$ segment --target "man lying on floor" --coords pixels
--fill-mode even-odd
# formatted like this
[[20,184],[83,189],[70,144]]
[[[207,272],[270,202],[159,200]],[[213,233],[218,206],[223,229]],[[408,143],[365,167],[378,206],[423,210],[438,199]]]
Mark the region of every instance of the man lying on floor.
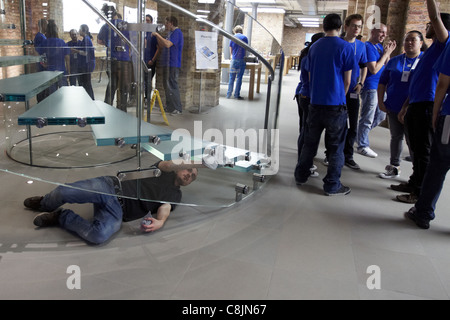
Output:
[[[143,218],[150,212],[156,214],[156,218],[146,217],[141,225],[142,231],[147,232],[156,231],[162,227],[172,211],[181,200],[182,194],[180,187],[189,185],[196,180],[198,173],[198,168],[207,168],[216,169],[218,164],[217,159],[211,156],[203,157],[202,163],[193,163],[166,161],[159,161],[153,166],[161,171],[161,175],[157,177],[120,181],[116,176],[102,176],[59,186],[44,196],[36,196],[25,199],[24,206],[32,210],[42,212],[33,219],[34,225],[41,227],[58,226],[76,234],[89,243],[100,244],[106,241],[119,230],[123,221],[130,221]],[[92,203],[94,209],[92,221],[85,219],[69,209],[60,207],[67,203],[74,203],[79,204]],[[138,187],[140,193],[140,199],[136,198]],[[155,199],[159,201],[150,201],[141,199]]]

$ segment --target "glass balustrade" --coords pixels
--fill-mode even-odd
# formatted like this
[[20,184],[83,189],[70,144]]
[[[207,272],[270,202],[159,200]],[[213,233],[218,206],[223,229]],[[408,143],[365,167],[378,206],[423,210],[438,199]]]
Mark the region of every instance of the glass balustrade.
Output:
[[[151,169],[158,160],[201,164],[204,157],[221,160],[218,169],[200,168],[196,181],[182,189],[181,205],[216,207],[227,207],[248,196],[265,184],[278,171],[278,113],[284,60],[282,49],[274,37],[256,20],[227,1],[188,1],[178,5],[176,1],[126,1],[126,5],[118,1],[71,0],[21,1],[2,0],[0,31],[0,148],[0,170],[56,185],[65,185],[74,181],[107,175],[116,176],[119,181],[136,180],[136,191],[122,197],[152,201],[162,200],[146,196],[140,189],[142,179],[160,179],[158,170]],[[156,33],[166,40],[172,31],[164,28],[167,17],[175,17],[184,40],[180,69],[171,69],[164,65],[168,49],[158,45],[158,56],[153,58],[155,68],[153,76],[147,47],[157,38]],[[246,50],[246,66],[240,94],[244,100],[227,97],[229,80],[232,70],[229,46],[232,40]],[[164,82],[173,70],[177,73],[182,114],[171,115],[170,103],[171,95]],[[248,45],[235,37],[232,31],[239,24],[249,39]],[[146,23],[146,14],[151,14],[154,23]],[[39,41],[39,31],[46,35],[47,40]],[[115,9],[119,17],[110,15]]]

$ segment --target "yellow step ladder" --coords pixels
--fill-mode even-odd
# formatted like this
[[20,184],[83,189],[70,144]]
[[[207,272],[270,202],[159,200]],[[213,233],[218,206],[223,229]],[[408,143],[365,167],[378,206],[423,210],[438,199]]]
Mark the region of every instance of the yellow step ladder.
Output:
[[167,119],[165,110],[164,110],[161,98],[160,97],[159,91],[156,89],[154,89],[153,88],[151,97],[152,96],[150,104],[150,108],[147,114],[147,122],[150,122],[150,115],[155,104],[156,99],[158,99],[158,101],[161,113],[163,117],[164,121],[168,126],[169,124],[168,119]]

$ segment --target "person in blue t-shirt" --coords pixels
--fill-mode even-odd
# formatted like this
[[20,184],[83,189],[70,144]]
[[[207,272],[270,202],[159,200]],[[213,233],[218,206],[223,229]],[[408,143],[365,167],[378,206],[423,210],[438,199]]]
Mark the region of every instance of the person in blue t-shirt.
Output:
[[[357,39],[357,37],[362,30],[363,22],[363,17],[358,14],[352,14],[347,17],[344,24],[345,33],[344,40],[350,43],[353,48],[355,63],[352,73],[350,87],[346,97],[347,109],[349,123],[346,138],[344,150],[345,161],[344,164],[348,167],[355,170],[359,170],[360,166],[353,160],[354,149],[354,145],[357,136],[359,112],[360,107],[359,96],[362,89],[363,88],[367,73],[367,62],[366,47],[364,43]],[[327,164],[327,158],[323,161]]]
[[[48,23],[46,19],[40,19],[38,22],[38,32],[35,36],[33,43],[37,55],[38,54],[39,56],[39,52],[36,49],[38,47],[41,45],[42,41],[46,39],[45,33],[46,31],[47,25]],[[39,93],[38,93],[36,97],[38,102],[42,101],[48,94],[47,90],[45,90]],[[44,71],[45,69],[43,63],[44,62],[39,62],[36,64],[36,68],[37,72]]]
[[340,183],[341,170],[344,164],[344,156],[343,152],[347,127],[346,95],[350,86],[352,70],[355,64],[353,47],[347,42],[339,37],[339,32],[343,22],[338,14],[328,14],[323,21],[323,28],[326,35],[311,47],[307,56],[305,69],[309,72],[311,101],[307,122],[304,144],[301,151],[300,160],[297,165],[294,173],[297,185],[305,184],[311,174],[310,170],[320,142],[322,132],[325,131],[326,148],[329,162],[327,174],[323,180],[325,194],[329,196],[349,194],[351,190]]
[[386,113],[388,121],[391,138],[390,143],[390,164],[386,166],[384,173],[380,173],[380,177],[385,179],[396,178],[400,176],[400,157],[403,149],[404,131],[404,126],[398,119],[398,115],[404,104],[408,96],[411,73],[415,70],[423,54],[421,50],[424,43],[424,38],[421,32],[415,30],[407,33],[404,40],[404,53],[393,58],[389,61],[381,75],[378,87],[378,101],[380,110]]
[[95,48],[93,47],[92,40],[93,37],[89,31],[88,25],[82,24],[79,30],[80,35],[83,39],[79,43],[79,48],[75,50],[78,55],[78,69],[80,73],[78,80],[79,80],[79,85],[83,87],[91,98],[94,100],[94,94],[92,86],[91,78],[91,74],[95,68]]
[[[305,130],[308,117],[308,111],[310,103],[309,77],[309,73],[305,69],[306,58],[312,45],[321,38],[325,36],[325,33],[321,32],[315,34],[312,36],[308,46],[302,50],[302,55],[301,55],[299,64],[301,73],[300,74],[300,80],[295,93],[295,98],[297,101],[299,120],[299,136],[297,142],[297,154],[298,158],[297,161],[299,164],[301,151],[304,143]],[[311,176],[317,178],[318,174],[315,170],[318,168],[314,165],[311,169]]]
[[177,18],[173,16],[170,16],[165,19],[165,28],[168,32],[166,39],[162,37],[159,33],[153,33],[156,38],[160,47],[163,48],[159,62],[159,64],[163,70],[163,82],[166,100],[166,111],[171,113],[171,115],[175,115],[182,114],[182,107],[178,81],[180,70],[181,70],[182,54],[184,43],[184,39],[182,31],[178,27],[178,22]]
[[[129,47],[121,37],[106,24],[100,29],[97,39],[98,44],[108,46],[108,54],[111,58],[111,62],[109,80],[105,96],[105,103],[112,105],[116,91],[118,91],[117,100],[117,108],[127,113],[128,95],[130,91],[130,85],[132,81],[132,63],[130,57]],[[119,18],[118,14],[113,7],[106,7],[103,9],[106,16],[106,9],[111,16],[111,23],[129,40],[130,38],[129,33],[125,28],[126,22]]]
[[409,94],[408,98],[399,114],[400,121],[404,121],[406,133],[408,137],[413,161],[413,172],[408,182],[398,185],[390,185],[395,191],[408,192],[407,194],[396,195],[396,199],[401,202],[408,203],[415,203],[421,191],[422,183],[429,161],[433,133],[431,123],[431,118],[434,101],[436,86],[439,74],[433,67],[433,66],[444,50],[446,45],[450,42],[449,32],[450,28],[450,15],[446,13],[439,13],[436,4],[434,0],[427,0],[428,11],[431,22],[427,24],[426,38],[434,40],[432,45],[426,50],[410,80]]
[[[151,91],[151,82],[153,78],[156,73],[157,59],[159,55],[160,51],[160,47],[158,45],[157,38],[154,36],[152,36],[153,32],[147,32],[145,37],[145,41],[144,60],[147,64],[147,66],[150,70],[150,75],[144,73],[145,93],[145,99],[148,98]],[[146,18],[146,23],[153,24],[153,17],[147,13]]]
[[413,207],[405,214],[407,218],[413,220],[417,226],[423,229],[427,229],[430,227],[429,222],[435,218],[435,211],[437,202],[441,194],[446,175],[450,167],[450,146],[449,142],[450,106],[450,44],[447,44],[446,48],[433,68],[439,73],[436,89],[432,115],[432,126],[434,130],[433,141],[431,147],[430,158],[422,184],[422,189],[417,201]]
[[396,49],[396,41],[390,41],[383,46],[382,44],[386,38],[387,28],[385,24],[380,24],[380,27],[371,29],[371,38],[366,42],[367,58],[368,62],[367,64],[368,70],[366,80],[361,95],[362,102],[360,118],[358,125],[357,148],[357,152],[365,156],[373,158],[377,157],[377,153],[370,148],[369,141],[369,134],[371,130],[379,125],[385,118],[385,113],[379,110],[378,104],[377,93],[378,82],[385,65],[389,59],[391,54]]
[[78,72],[79,74],[78,67],[78,55],[77,51],[80,44],[79,40],[78,39],[78,34],[76,29],[72,29],[69,33],[71,40],[67,42],[67,46],[71,48],[70,61],[70,68],[71,74],[69,77],[69,85],[72,86],[76,86],[77,84]]
[[[240,96],[240,93],[242,85],[242,79],[245,71],[246,65],[245,59],[246,51],[243,47],[236,43],[230,40],[230,52],[231,58],[229,80],[227,95],[228,100],[233,93],[234,88],[234,97],[239,100],[243,100],[244,98]],[[233,30],[234,36],[243,42],[248,44],[248,38],[242,34],[243,30],[242,26],[237,25]],[[236,79],[236,85],[234,85]]]
[[48,93],[49,95],[57,90],[59,87],[68,85],[67,80],[65,76],[70,74],[70,49],[67,45],[66,42],[58,37],[58,28],[54,20],[49,20],[47,27],[46,34],[46,39],[43,40],[40,46],[35,49],[42,55],[45,55],[46,62],[45,63],[45,69],[49,71],[62,71],[66,75],[62,78],[59,81],[48,88]]

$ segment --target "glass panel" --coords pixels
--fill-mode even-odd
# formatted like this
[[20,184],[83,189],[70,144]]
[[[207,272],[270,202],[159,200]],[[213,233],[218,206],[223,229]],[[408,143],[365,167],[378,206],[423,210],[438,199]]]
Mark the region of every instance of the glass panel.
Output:
[[[217,170],[200,168],[196,181],[183,189],[182,205],[216,207],[227,207],[256,190],[266,180],[260,177],[275,175],[278,168],[278,113],[284,56],[278,41],[254,19],[227,2],[218,0],[209,3],[190,1],[181,5],[166,1],[128,1],[126,7],[120,2],[60,0],[38,1],[3,1],[6,10],[17,10],[23,14],[16,22],[2,15],[0,74],[2,148],[6,151],[0,159],[0,170],[59,185],[100,176],[114,176],[118,182],[128,186],[123,188],[122,198],[175,203],[181,200],[156,192],[146,192],[143,182],[128,182],[139,177],[151,180],[150,184],[158,184],[168,176],[156,170],[145,170],[160,160],[201,166],[204,158],[220,160]],[[229,79],[236,74],[230,54],[230,40],[246,49],[246,62],[240,94],[243,100],[234,99],[235,91],[228,97]],[[175,30],[181,31],[184,40],[180,67],[167,66],[166,59],[171,49],[164,47],[168,38],[175,42]],[[176,95],[168,84],[179,88],[182,114],[171,116],[177,105],[170,103]],[[247,44],[235,36],[231,30],[240,24],[249,40]],[[39,43],[39,30],[43,31],[42,16],[48,20],[46,30],[47,40]],[[138,17],[127,22],[113,15],[114,10]],[[116,195],[115,191],[95,190],[87,186],[72,186],[82,190]],[[145,13],[153,13],[154,23],[145,23]],[[158,42],[157,50],[151,51],[149,45]],[[70,23],[70,14],[78,18]],[[24,9],[35,5],[32,11]],[[80,12],[74,14],[74,5]],[[168,23],[167,17],[176,17]],[[50,170],[56,170],[62,174],[55,174]],[[36,5],[43,7],[36,11]]]

